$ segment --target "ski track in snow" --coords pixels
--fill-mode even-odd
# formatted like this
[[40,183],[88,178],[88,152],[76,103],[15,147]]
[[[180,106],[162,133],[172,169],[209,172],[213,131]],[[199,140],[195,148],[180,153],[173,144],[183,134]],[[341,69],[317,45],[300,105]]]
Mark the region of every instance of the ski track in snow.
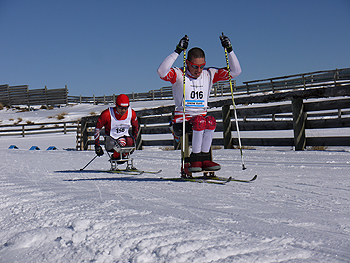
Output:
[[[216,150],[213,155],[224,167],[218,174],[248,179],[256,172],[259,176],[256,182],[248,184],[231,182],[225,186],[193,183],[160,181],[158,177],[174,177],[179,175],[179,151],[148,150],[134,152],[136,167],[152,170],[164,169],[160,175],[146,174],[134,176],[86,172],[68,172],[81,168],[94,156],[94,152],[59,151],[37,151],[0,149],[2,161],[1,174],[1,213],[0,262],[203,262],[350,262],[349,241],[350,232],[349,213],[350,186],[349,179],[349,152],[306,152],[245,150],[247,170],[242,171],[238,150]],[[108,159],[104,156],[95,160],[87,169],[109,168]]]

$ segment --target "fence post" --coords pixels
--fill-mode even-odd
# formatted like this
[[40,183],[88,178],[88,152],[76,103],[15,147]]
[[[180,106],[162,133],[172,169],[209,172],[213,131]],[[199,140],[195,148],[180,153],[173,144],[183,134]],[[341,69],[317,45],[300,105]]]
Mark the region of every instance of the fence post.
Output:
[[26,126],[22,125],[22,137],[25,137],[25,127]]
[[[180,141],[176,141],[174,134],[172,134],[173,136],[173,142],[174,150],[178,150],[181,149],[181,143]],[[174,117],[175,112],[172,112],[172,118],[171,118],[173,121]]]
[[337,84],[337,80],[339,77],[339,73],[337,67],[334,72],[334,83],[335,87]]
[[295,151],[300,151],[305,149],[306,143],[305,128],[307,116],[306,112],[304,110],[303,98],[292,98],[292,104],[293,120],[294,140],[295,147]]
[[45,86],[45,102],[46,106],[50,106],[48,105],[47,96],[47,86]]
[[[190,150],[189,144],[190,140],[190,136],[192,136],[188,133],[185,133],[185,140],[183,140],[183,136],[180,137],[180,141],[182,141],[178,144],[181,146],[181,150],[184,149],[184,151],[181,151],[181,154],[182,158],[185,157],[189,157],[190,155],[189,148]],[[184,145],[183,146],[183,141],[186,144]]]
[[64,134],[68,134],[67,133],[66,121],[64,124]]
[[141,133],[142,129],[140,125],[139,128],[136,140],[135,142],[136,146],[136,150],[142,150],[142,138]]
[[231,119],[231,114],[230,105],[225,105],[222,107],[222,111],[223,129],[223,136],[224,148],[227,149],[232,149],[232,135],[231,128],[232,130]]
[[28,111],[30,111],[30,107],[29,96],[29,89],[27,84],[26,88],[26,92],[27,96],[26,100],[27,98]]
[[65,87],[65,91],[66,101],[66,105],[70,104],[69,103],[68,98],[68,89],[66,84]]
[[11,107],[12,107],[11,99],[10,92],[10,86],[7,86],[7,94],[10,108]]
[[88,131],[87,126],[88,122],[84,119],[82,117],[81,122],[81,128],[82,140],[81,144],[82,142],[82,150],[88,150]]
[[275,92],[273,81],[274,80],[270,79],[271,89],[272,89],[272,93],[276,93]]
[[81,151],[83,150],[82,135],[82,126],[81,119],[77,122],[77,126],[76,143],[76,150],[80,150]]

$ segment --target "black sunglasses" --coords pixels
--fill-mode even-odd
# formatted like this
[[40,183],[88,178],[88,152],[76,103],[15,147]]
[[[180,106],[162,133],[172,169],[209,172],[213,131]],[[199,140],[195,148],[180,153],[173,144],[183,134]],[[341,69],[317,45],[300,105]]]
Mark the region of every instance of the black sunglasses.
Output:
[[119,105],[116,105],[122,110],[127,110],[128,109],[128,105],[127,107],[123,107]]

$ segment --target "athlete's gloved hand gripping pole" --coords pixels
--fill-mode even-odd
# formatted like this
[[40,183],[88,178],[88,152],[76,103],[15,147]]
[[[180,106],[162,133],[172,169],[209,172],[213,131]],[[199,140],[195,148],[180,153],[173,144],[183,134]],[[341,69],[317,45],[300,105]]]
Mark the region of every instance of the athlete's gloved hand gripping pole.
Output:
[[104,152],[101,146],[99,145],[95,145],[95,151],[96,155],[100,157],[101,156],[105,153]]
[[179,42],[174,51],[180,55],[182,51],[186,51],[186,50],[188,46],[189,39],[187,35],[185,35]]
[[229,78],[230,87],[231,91],[232,100],[234,111],[235,120],[238,138],[240,152],[241,156],[242,168],[244,171],[246,168],[244,164],[243,157],[243,153],[242,148],[240,135],[238,121],[236,109],[236,104],[235,106],[233,91],[231,75],[230,67],[229,63],[228,54],[229,53],[232,51],[233,51],[232,45],[229,38],[222,33],[221,37],[220,35],[219,37],[221,41],[221,43],[225,50],[225,55],[227,67]]

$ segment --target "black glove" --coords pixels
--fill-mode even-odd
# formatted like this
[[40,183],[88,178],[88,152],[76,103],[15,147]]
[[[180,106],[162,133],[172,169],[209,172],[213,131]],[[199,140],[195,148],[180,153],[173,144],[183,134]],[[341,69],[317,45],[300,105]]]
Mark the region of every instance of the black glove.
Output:
[[232,45],[229,38],[222,33],[222,36],[219,36],[219,37],[221,41],[222,46],[225,48],[226,48],[227,52],[229,53],[233,50]]
[[101,146],[99,145],[95,145],[95,151],[96,155],[100,157],[101,156],[105,153],[104,152]]
[[189,39],[187,35],[185,35],[180,41],[178,45],[176,47],[175,52],[179,54],[181,54],[181,52],[185,49],[187,49],[188,45]]

